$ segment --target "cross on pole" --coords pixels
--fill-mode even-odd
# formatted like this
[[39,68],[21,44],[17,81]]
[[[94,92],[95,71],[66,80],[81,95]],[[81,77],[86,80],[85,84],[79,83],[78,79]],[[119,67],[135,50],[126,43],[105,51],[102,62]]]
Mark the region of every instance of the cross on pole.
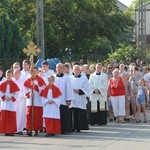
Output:
[[34,56],[38,56],[36,55],[39,54],[41,51],[33,41],[31,41],[27,46],[27,48],[24,48],[23,51],[27,56],[30,56],[30,60],[31,66],[30,67],[31,81],[33,83],[30,83],[32,87],[31,89],[32,99],[31,98],[32,104],[32,130],[34,130],[34,91],[33,78],[33,74],[34,60]]

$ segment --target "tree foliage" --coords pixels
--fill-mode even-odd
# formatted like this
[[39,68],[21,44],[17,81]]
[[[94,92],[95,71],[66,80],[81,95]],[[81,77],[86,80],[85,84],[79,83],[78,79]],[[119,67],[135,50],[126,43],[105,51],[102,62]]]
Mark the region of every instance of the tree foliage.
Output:
[[[109,53],[118,43],[123,41],[128,38],[132,27],[134,26],[133,20],[128,16],[122,13],[118,8],[114,0],[44,0],[44,13],[45,35],[45,43],[46,57],[48,58],[55,57],[64,58],[67,53],[66,48],[71,49],[72,56],[77,59],[81,57],[86,53],[93,52],[97,50],[98,53],[103,54],[98,51],[102,51],[105,47],[102,48],[103,42],[110,45],[107,52]],[[27,42],[31,40],[35,41],[35,37],[36,31],[35,25],[36,9],[35,0],[26,1],[18,0],[1,0],[1,4],[8,14],[13,22],[17,22],[20,32],[23,36],[24,40]],[[107,53],[104,54],[107,56]]]
[[48,55],[51,55],[53,52],[61,55],[62,53],[65,54],[65,48],[67,47],[71,48],[73,54],[79,57],[85,52],[88,52],[96,49],[93,49],[95,43],[101,43],[100,39],[103,37],[108,39],[112,45],[116,45],[120,40],[120,36],[127,32],[130,26],[133,26],[133,21],[128,17],[118,10],[115,1],[109,0],[75,0],[59,0],[61,1],[55,0],[46,1],[45,15],[47,19],[45,23],[46,27],[45,26],[46,32],[45,36],[46,38],[46,48],[50,50]]
[[18,25],[17,21],[13,22],[10,18],[8,14],[6,12],[4,8],[3,10],[1,6],[0,9],[0,57],[9,58],[15,57],[16,58],[22,57],[22,51],[19,51],[23,48],[24,44],[24,41],[21,34],[20,33],[18,26]]
[[123,44],[119,44],[119,48],[114,52],[115,53],[109,54],[109,56],[108,60],[116,60],[118,62],[122,61],[126,61],[130,60],[134,61],[138,58],[139,54],[139,50],[131,45]]

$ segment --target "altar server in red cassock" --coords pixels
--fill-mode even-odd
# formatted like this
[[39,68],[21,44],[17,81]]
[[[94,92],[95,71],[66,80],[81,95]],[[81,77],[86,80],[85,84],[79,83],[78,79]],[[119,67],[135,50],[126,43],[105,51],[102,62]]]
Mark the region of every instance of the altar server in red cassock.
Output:
[[6,73],[6,79],[5,81],[1,83],[0,88],[1,105],[1,133],[3,133],[7,136],[13,136],[16,131],[17,131],[16,114],[17,104],[16,99],[18,95],[19,89],[18,87],[12,80],[13,73],[12,70],[7,70]]
[[48,78],[49,84],[43,89],[41,93],[43,106],[43,117],[45,121],[46,129],[46,137],[52,136],[56,134],[60,134],[61,132],[60,115],[60,111],[59,107],[61,103],[61,93],[58,87],[57,87],[53,84],[55,79],[54,80],[54,76],[50,76],[50,78]]
[[[5,78],[3,74],[3,69],[0,65],[0,85],[5,79]],[[0,121],[0,134],[1,132],[1,119]],[[0,119],[1,117],[1,106],[0,108]],[[1,97],[0,99],[0,107],[1,105]]]
[[[35,131],[33,135],[36,136],[38,135],[38,130],[42,130],[43,126],[42,124],[43,124],[42,114],[43,114],[42,100],[40,94],[42,90],[45,86],[45,84],[44,80],[40,77],[38,75],[38,68],[36,67],[34,67],[33,70],[32,78],[27,79],[24,84],[25,88],[26,104],[26,127],[28,131],[27,135],[32,136],[32,131]],[[32,107],[32,99],[34,103]],[[32,108],[33,106],[33,110]]]

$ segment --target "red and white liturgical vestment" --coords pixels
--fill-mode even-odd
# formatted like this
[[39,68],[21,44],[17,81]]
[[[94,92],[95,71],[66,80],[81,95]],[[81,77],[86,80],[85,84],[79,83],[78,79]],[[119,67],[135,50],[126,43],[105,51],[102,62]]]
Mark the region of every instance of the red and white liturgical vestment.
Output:
[[[60,88],[58,88],[54,85],[53,85],[50,87],[49,85],[47,86],[43,89],[41,93],[43,106],[43,118],[45,119],[46,131],[47,134],[57,134],[61,133],[60,114],[60,110],[59,107],[61,103],[61,95],[62,95],[59,89]],[[55,102],[51,104],[48,103],[49,100],[53,100]]]
[[[2,76],[0,79],[0,86],[3,81],[4,83],[5,77]],[[0,119],[1,117],[1,96],[0,98]],[[0,120],[0,134],[1,132],[1,118]]]
[[[1,130],[0,132],[3,133],[7,134],[14,133],[17,131],[16,116],[17,104],[16,99],[18,95],[19,89],[17,85],[11,80],[12,81],[9,81],[5,80],[7,81],[2,82],[0,86],[0,90],[1,104],[1,119],[0,117],[1,123],[0,121],[1,125]],[[9,100],[9,101],[5,99],[7,97],[11,97],[12,99],[13,100]]]
[[43,112],[42,101],[40,94],[42,90],[45,86],[45,82],[44,81],[41,77],[37,76],[35,77],[37,78],[33,79],[34,84],[33,89],[34,99],[33,97],[34,105],[32,110],[32,99],[31,95],[32,91],[32,84],[31,86],[32,79],[30,78],[26,80],[24,84],[25,88],[26,104],[26,128],[29,130],[33,130],[37,131],[38,130],[42,130],[43,126],[43,121],[42,116]]

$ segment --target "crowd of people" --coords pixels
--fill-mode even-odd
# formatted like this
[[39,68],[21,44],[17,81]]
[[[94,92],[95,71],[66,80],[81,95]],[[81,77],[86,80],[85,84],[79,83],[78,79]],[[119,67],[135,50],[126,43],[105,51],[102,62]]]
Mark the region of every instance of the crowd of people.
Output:
[[[81,132],[81,130],[89,130],[89,124],[93,125],[98,123],[96,121],[103,117],[108,117],[108,121],[114,121],[118,123],[130,122],[132,118],[137,123],[141,123],[141,110],[144,116],[143,121],[145,124],[148,120],[145,108],[150,107],[149,98],[150,100],[150,69],[147,63],[139,60],[135,63],[126,64],[122,62],[121,63],[111,62],[105,67],[100,63],[90,65],[86,64],[82,64],[77,62],[73,64],[67,63],[57,63],[55,71],[50,69],[50,64],[46,61],[42,61],[42,68],[33,67],[31,72],[30,67],[30,61],[25,59],[22,63],[22,70],[19,62],[13,63],[12,67],[4,73],[2,67],[0,67],[0,133],[8,136],[12,136],[15,134],[24,134],[23,130],[26,130],[28,136],[38,136],[38,132],[45,132],[47,137],[57,134],[64,134],[74,132]],[[102,110],[108,112],[108,116],[101,116],[99,112]]]

